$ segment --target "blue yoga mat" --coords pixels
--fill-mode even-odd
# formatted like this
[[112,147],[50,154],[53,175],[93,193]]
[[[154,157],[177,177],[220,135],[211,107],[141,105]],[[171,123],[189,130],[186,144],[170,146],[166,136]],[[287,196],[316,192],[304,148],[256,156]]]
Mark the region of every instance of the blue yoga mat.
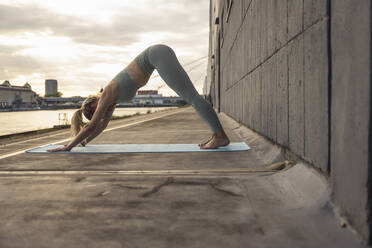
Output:
[[[200,149],[197,144],[102,144],[88,145],[84,147],[75,147],[70,151],[56,152],[59,153],[87,153],[104,154],[127,153],[160,153],[183,152],[220,152],[241,151],[245,151],[251,148],[244,142],[240,142],[238,143],[231,143],[227,146],[214,149]],[[62,145],[47,145],[27,150],[26,153],[50,153],[46,150],[59,147]]]

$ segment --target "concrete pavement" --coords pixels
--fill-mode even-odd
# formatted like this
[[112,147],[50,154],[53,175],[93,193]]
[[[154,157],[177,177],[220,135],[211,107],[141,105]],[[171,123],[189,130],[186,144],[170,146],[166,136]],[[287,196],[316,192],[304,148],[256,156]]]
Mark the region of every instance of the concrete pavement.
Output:
[[[285,160],[282,150],[224,115],[220,115],[223,124],[232,141],[244,141],[253,148],[247,152],[213,153],[110,154],[25,154],[24,149],[65,139],[70,135],[64,130],[42,136],[27,138],[15,141],[0,141],[0,247],[236,247],[364,247],[352,231],[339,225],[341,219],[335,216],[329,201],[328,181],[305,164],[299,163],[293,167],[277,173],[234,173],[234,169],[247,169],[262,168],[272,163]],[[96,139],[93,143],[197,143],[207,139],[210,134],[206,126],[190,107],[115,121],[109,124],[108,130]],[[157,171],[157,173],[144,175],[139,172],[128,175],[128,171]],[[183,170],[205,171],[203,175],[182,173]],[[207,170],[225,169],[227,173],[217,174]],[[169,169],[178,173],[168,175]]]

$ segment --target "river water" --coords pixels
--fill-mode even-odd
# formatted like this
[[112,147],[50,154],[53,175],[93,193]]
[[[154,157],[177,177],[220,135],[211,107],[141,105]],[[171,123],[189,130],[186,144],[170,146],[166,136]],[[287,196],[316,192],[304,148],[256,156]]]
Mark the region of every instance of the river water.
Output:
[[[72,116],[76,109],[64,109],[60,110],[46,110],[28,111],[6,112],[0,112],[0,135],[3,135],[35,130],[46,128],[50,128],[56,125],[63,124],[59,120],[59,113],[66,113],[67,115],[68,124],[69,124]],[[138,113],[144,114],[149,111],[153,112],[171,108],[169,107],[154,107],[150,108],[142,107],[137,108],[116,108],[113,115],[117,116],[132,115]]]

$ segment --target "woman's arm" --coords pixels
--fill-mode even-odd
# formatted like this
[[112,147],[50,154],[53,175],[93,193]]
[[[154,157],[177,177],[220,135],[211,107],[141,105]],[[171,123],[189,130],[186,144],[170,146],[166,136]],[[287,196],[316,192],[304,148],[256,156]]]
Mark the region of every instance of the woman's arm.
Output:
[[75,146],[82,141],[87,137],[95,130],[91,128],[86,127],[89,125],[87,123],[87,125],[83,127],[83,128],[75,138],[67,144],[62,147],[59,147],[54,149],[46,150],[49,152],[68,151],[69,151]]
[[108,123],[107,121],[106,124],[103,118],[95,130],[85,139],[80,143],[84,146],[91,141],[101,133],[106,127]]
[[104,90],[98,102],[97,107],[93,115],[91,120],[79,133],[72,141],[63,147],[58,148],[49,150],[47,151],[51,152],[64,151],[68,151],[85,139],[94,133],[97,128],[99,128],[99,125],[102,119],[105,119],[106,113],[109,108],[111,108],[114,103],[115,98],[111,97],[110,91],[106,91]]
[[82,130],[66,147],[70,150],[75,146],[81,142],[83,140],[95,132],[95,130],[99,128],[99,123],[100,125],[101,120],[105,118],[106,112],[112,105],[112,101],[108,95],[107,92],[104,91],[99,99],[97,107],[93,115],[91,120]]
[[113,106],[109,107],[106,113],[104,118],[102,119],[101,120],[98,126],[94,131],[94,132],[89,135],[85,140],[85,141],[84,145],[88,143],[100,134],[107,126],[111,118],[115,108],[115,105],[111,105]]

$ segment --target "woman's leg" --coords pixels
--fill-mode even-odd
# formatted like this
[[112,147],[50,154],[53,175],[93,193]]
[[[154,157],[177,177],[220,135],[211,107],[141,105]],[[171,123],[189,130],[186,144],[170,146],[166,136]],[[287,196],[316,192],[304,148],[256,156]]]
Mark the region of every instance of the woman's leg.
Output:
[[[211,145],[216,147],[226,145],[229,143],[227,136],[224,134],[221,124],[214,110],[208,102],[199,95],[187,74],[180,64],[173,50],[167,46],[163,45],[153,45],[149,50],[148,57],[149,61],[169,87],[173,89],[177,94],[194,107],[199,116],[208,124],[214,135],[223,134],[221,135],[226,137],[218,144]],[[209,149],[214,147],[205,147]]]

